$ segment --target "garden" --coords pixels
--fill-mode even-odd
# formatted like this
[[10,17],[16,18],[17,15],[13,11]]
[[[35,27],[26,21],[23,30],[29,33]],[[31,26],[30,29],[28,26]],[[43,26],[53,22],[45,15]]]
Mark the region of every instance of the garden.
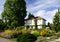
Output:
[[15,29],[8,29],[0,32],[0,37],[8,39],[10,39],[14,40],[18,42],[46,42],[50,40],[58,39],[60,36],[60,32],[56,32],[52,30],[51,30],[48,28],[36,29],[25,29],[24,26],[20,26],[22,27],[18,27]]
[[[1,12],[0,26],[0,37],[8,39],[15,40],[17,42],[48,42],[52,40],[57,39],[60,37],[60,12],[58,8],[58,13],[57,11],[54,17],[53,22],[54,23],[48,23],[46,26],[44,22],[43,21],[44,24],[43,25],[44,27],[40,29],[37,29],[37,19],[34,19],[35,20],[34,25],[35,25],[35,29],[31,29],[27,28],[25,30],[25,19],[27,15],[27,13],[29,13],[28,18],[29,19],[33,19],[34,16],[35,17],[34,15],[26,11],[27,10],[26,5],[26,4],[25,0],[6,0],[5,4],[4,5],[4,9],[2,13]],[[36,17],[36,18],[37,18],[38,17]],[[40,18],[40,20],[41,20],[41,19]],[[43,20],[44,20],[44,19],[43,18]],[[29,22],[30,22],[30,21],[29,20]],[[28,24],[29,24],[29,23],[28,22]],[[29,26],[28,25],[28,27],[29,27]],[[32,28],[32,27],[31,26],[31,28]],[[39,28],[40,28],[40,27],[39,26]],[[47,28],[48,27],[50,28]]]

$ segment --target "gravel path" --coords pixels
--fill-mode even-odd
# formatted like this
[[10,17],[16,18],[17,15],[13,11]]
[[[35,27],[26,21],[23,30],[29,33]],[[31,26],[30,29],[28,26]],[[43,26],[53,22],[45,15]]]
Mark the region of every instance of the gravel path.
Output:
[[[0,42],[17,42],[15,41],[3,38],[0,38]],[[47,41],[50,42],[60,42],[60,37],[59,39],[51,40],[53,41]]]
[[58,39],[56,39],[49,42],[60,42],[60,38]]
[[3,38],[0,38],[0,42],[17,42],[15,41]]
[[60,38],[57,38],[59,39],[55,39],[45,40],[44,41],[39,39],[34,42],[60,42]]

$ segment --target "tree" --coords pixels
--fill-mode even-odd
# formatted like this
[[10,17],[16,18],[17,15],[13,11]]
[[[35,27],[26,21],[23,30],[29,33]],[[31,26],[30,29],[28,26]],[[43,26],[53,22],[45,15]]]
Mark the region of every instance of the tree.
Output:
[[54,24],[51,23],[50,26],[51,30],[55,31]]
[[4,30],[5,25],[2,20],[1,18],[0,20],[0,30]]
[[60,30],[60,12],[58,8],[58,12],[55,14],[53,24],[54,22],[54,27],[57,32]]
[[0,31],[2,28],[2,20],[0,18]]
[[[5,4],[4,5],[4,10],[2,14],[3,21],[4,19],[7,24],[7,21],[10,29],[12,25],[10,24],[14,24],[15,26],[12,27],[19,26],[23,26],[24,24],[24,19],[26,15],[26,5],[25,0],[6,0]],[[12,23],[15,22],[17,23]],[[16,25],[16,24],[17,24],[18,25]]]
[[29,12],[28,19],[30,19],[34,18],[34,15],[30,13]]
[[48,21],[48,26],[51,30],[51,26],[49,25],[51,25]]

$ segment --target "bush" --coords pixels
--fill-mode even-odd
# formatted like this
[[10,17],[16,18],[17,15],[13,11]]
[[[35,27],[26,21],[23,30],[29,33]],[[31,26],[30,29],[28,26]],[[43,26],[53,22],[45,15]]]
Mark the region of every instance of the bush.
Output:
[[13,38],[11,37],[16,38],[21,34],[21,31],[19,30],[6,30],[1,34],[0,35],[2,37],[9,38]]
[[58,36],[52,35],[54,36],[49,37],[52,39],[58,39]]
[[55,36],[60,37],[60,31],[56,33],[55,32]]
[[6,35],[13,35],[11,30],[5,30],[4,33]]
[[28,32],[26,31],[28,30],[23,29],[21,31],[23,34]]
[[36,29],[35,31],[31,31],[31,35],[32,34],[36,36],[39,36],[39,33]]
[[48,29],[44,28],[46,29],[43,29],[40,31],[40,35],[43,36],[47,36],[48,37],[53,35],[54,33],[53,34],[52,30]]
[[34,42],[37,38],[37,37],[29,33],[25,33],[25,34],[20,35],[17,40],[17,42]]
[[43,36],[47,34],[48,32],[48,30],[44,29],[43,28],[40,32],[40,35]]
[[13,30],[13,35],[12,36],[13,38],[17,38],[18,36],[22,34],[21,30]]
[[16,30],[21,30],[26,27],[22,26],[19,26],[21,27],[17,27]]
[[13,34],[11,30],[6,30],[1,34],[0,35],[1,37],[10,38],[11,38],[11,37]]

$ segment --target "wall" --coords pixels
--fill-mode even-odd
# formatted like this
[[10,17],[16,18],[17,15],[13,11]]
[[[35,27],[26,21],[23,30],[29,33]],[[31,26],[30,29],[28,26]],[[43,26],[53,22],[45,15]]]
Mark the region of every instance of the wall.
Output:
[[43,20],[41,19],[42,20],[37,20],[37,25],[42,25],[43,24]]
[[26,22],[25,20],[25,25],[31,25],[32,24],[32,20],[27,20]]

